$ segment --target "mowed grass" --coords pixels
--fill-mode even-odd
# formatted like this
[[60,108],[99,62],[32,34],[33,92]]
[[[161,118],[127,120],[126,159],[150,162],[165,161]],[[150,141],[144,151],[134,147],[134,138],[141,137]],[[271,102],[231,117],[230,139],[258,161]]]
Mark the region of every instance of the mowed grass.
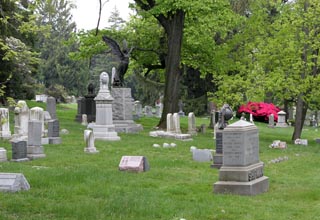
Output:
[[[213,193],[213,184],[218,181],[219,170],[210,168],[211,161],[202,163],[193,161],[189,146],[214,149],[213,130],[208,128],[205,134],[200,133],[190,141],[186,142],[170,139],[165,139],[149,137],[148,133],[155,127],[159,119],[155,118],[141,118],[137,123],[143,124],[144,130],[137,134],[119,134],[121,141],[109,142],[95,141],[95,146],[101,152],[91,155],[83,152],[85,145],[83,138],[85,127],[74,121],[76,113],[76,105],[58,105],[57,114],[60,121],[60,128],[69,130],[69,134],[61,136],[63,144],[57,145],[44,145],[46,158],[21,163],[9,162],[0,163],[0,172],[15,172],[24,174],[31,186],[30,191],[22,191],[15,193],[0,193],[0,219],[99,219],[152,220],[150,219],[178,220],[182,219],[191,220],[232,219],[236,220],[243,219],[253,220],[262,219],[320,219],[320,144],[315,143],[314,138],[320,137],[320,133],[316,129],[308,127],[303,132],[303,138],[309,139],[309,147],[300,146],[291,144],[292,128],[267,128],[267,124],[261,123],[256,123],[260,133],[260,160],[265,162],[264,174],[270,178],[269,192],[255,196],[221,195]],[[149,172],[139,173],[124,172],[117,170],[120,160],[123,155],[143,155],[149,160],[150,168]],[[282,150],[268,148],[272,141],[277,139],[288,142],[288,149]],[[162,145],[164,142],[177,144],[177,148],[155,148],[151,146],[155,143]],[[8,159],[11,160],[11,145],[8,141],[0,140],[0,147],[5,147],[8,152]],[[209,125],[209,119],[205,117],[196,119],[197,126],[204,124]],[[273,159],[286,156],[289,160],[274,164],[268,162]],[[181,129],[187,131],[187,118],[181,118]],[[28,102],[29,107],[38,106],[45,107],[42,103]]]

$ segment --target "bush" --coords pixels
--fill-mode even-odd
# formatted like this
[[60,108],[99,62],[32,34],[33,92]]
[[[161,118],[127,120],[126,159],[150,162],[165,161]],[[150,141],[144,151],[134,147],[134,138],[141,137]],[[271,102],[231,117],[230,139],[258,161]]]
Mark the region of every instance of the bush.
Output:
[[248,102],[247,104],[243,105],[241,105],[237,111],[237,117],[241,117],[242,112],[243,113],[252,114],[255,121],[256,120],[257,121],[268,122],[269,116],[269,115],[273,114],[274,116],[274,120],[277,121],[278,117],[277,113],[280,111],[280,108],[279,108],[272,103],[256,102]]

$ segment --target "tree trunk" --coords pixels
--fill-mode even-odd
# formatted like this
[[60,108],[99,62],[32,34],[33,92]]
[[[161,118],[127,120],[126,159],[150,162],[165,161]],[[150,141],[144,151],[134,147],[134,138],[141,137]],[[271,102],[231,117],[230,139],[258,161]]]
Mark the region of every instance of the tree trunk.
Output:
[[302,99],[303,95],[301,94],[300,94],[297,101],[296,108],[296,113],[295,120],[294,131],[292,136],[292,140],[300,139],[301,137],[303,127],[305,118],[307,112],[308,106],[306,102]]
[[168,44],[168,53],[166,58],[165,81],[164,102],[162,115],[158,125],[159,128],[166,128],[166,117],[168,113],[174,113],[178,111],[178,104],[180,88],[179,83],[180,85],[181,71],[180,65],[181,55],[181,50],[183,34],[184,18],[184,12],[181,10],[177,10],[174,14],[169,17],[159,16],[157,18],[164,28],[166,32],[168,39],[167,46]]

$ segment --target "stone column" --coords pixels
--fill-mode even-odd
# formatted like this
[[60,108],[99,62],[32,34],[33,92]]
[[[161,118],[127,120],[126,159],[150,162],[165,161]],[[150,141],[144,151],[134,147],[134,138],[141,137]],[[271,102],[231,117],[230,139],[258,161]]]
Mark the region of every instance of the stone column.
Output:
[[95,139],[104,140],[120,140],[120,138],[115,131],[115,126],[113,125],[112,104],[113,100],[114,100],[110,93],[108,86],[109,84],[109,77],[107,73],[106,72],[102,72],[100,76],[100,89],[97,95],[94,100],[95,100],[96,104],[96,121],[95,125],[92,126]]

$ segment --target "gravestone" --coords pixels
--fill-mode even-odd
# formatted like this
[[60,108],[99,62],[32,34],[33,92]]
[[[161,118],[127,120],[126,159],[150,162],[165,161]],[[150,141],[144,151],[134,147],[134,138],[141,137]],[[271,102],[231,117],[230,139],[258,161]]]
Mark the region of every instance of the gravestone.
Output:
[[9,110],[6,108],[0,108],[0,138],[9,139],[11,136],[10,126],[9,119]]
[[177,134],[181,134],[180,123],[180,115],[178,113],[174,113],[172,117],[173,121],[173,132]]
[[147,171],[150,169],[149,164],[145,156],[122,156],[121,160],[119,164],[119,170],[122,171],[141,172]]
[[19,162],[27,161],[29,160],[27,156],[27,141],[23,140],[16,139],[11,141],[12,149],[12,160],[10,161]]
[[183,111],[184,104],[183,104],[182,100],[179,100],[178,105],[179,106],[179,110],[178,115],[183,117],[184,115],[185,117],[185,113]]
[[94,135],[92,131],[93,130],[85,130],[84,133],[84,140],[86,144],[86,147],[84,148],[84,152],[89,153],[96,153],[100,152],[96,150],[94,142]]
[[42,108],[38,107],[34,107],[30,109],[29,121],[30,120],[36,120],[41,122],[42,136],[44,136],[45,129],[44,122],[44,112]]
[[132,133],[136,133],[142,130],[142,126],[140,124],[136,124],[133,120],[133,115],[134,105],[133,100],[131,96],[131,88],[122,88],[118,87],[116,88],[112,88],[111,92],[111,96],[113,97],[112,107],[113,123],[115,127],[115,131],[117,132]]
[[281,111],[277,113],[278,115],[278,120],[276,124],[276,128],[277,127],[283,128],[288,127],[288,126],[285,119],[286,117],[286,113],[283,111]]
[[192,157],[194,161],[203,162],[211,162],[213,160],[212,151],[213,150],[207,149],[200,149],[194,148],[196,149],[192,149]]
[[6,162],[7,160],[7,153],[6,149],[1,147],[0,150],[0,162]]
[[78,108],[77,110],[76,121],[81,122],[82,120],[82,115],[85,114],[87,115],[87,119],[88,123],[95,121],[96,115],[96,104],[94,99],[96,95],[95,94],[95,88],[93,84],[94,83],[90,83],[87,88],[87,95],[78,99],[77,102]]
[[82,120],[81,125],[87,126],[88,124],[87,115],[86,114],[82,114]]
[[274,128],[274,115],[272,114],[269,115],[268,127],[270,128]]
[[137,118],[139,119],[141,117],[142,113],[142,106],[140,102],[141,101],[135,101],[134,104],[134,112]]
[[19,100],[21,101],[18,101],[17,105],[14,110],[15,116],[14,120],[15,120],[14,136],[17,137],[21,137],[26,139],[28,135],[28,131],[29,113],[29,109],[26,102],[23,100]]
[[43,147],[41,144],[41,137],[42,131],[41,122],[36,120],[31,120],[33,121],[29,121],[29,126],[28,124],[29,129],[28,131],[27,156],[29,159],[33,159],[44,158],[45,156]]
[[253,116],[250,112],[250,118],[249,119],[250,123],[254,124]]
[[196,127],[196,125],[195,116],[193,112],[190,112],[188,115],[188,133],[192,135],[193,135],[197,134]]
[[154,116],[153,115],[152,111],[152,107],[150,106],[145,106],[144,108],[144,112],[145,116],[150,117]]
[[95,100],[96,104],[96,123],[92,125],[93,132],[95,139],[102,140],[111,141],[120,140],[120,138],[115,130],[115,125],[114,127],[113,120],[112,103],[114,99],[113,98],[110,93],[109,88],[109,77],[107,73],[103,71],[100,75],[100,88],[98,93],[94,100]]
[[47,104],[46,109],[49,113],[52,119],[56,119],[57,118],[56,115],[56,99],[54,97],[50,96],[47,99]]
[[60,124],[58,119],[53,119],[48,122],[48,134],[49,144],[61,144],[61,138],[59,133],[60,129]]
[[254,195],[266,192],[269,187],[269,182],[268,177],[264,176],[263,172],[264,164],[259,159],[259,135],[258,128],[254,125],[248,122],[240,120],[226,127],[223,131],[223,164],[219,171],[219,181],[214,184],[214,193],[228,193],[242,195]]
[[30,188],[30,186],[23,174],[19,173],[0,173],[0,191],[5,192],[16,192],[22,190],[29,190]]
[[173,120],[172,116],[173,117],[171,113],[168,113],[166,118],[167,122],[166,121],[167,128],[167,132],[171,133],[172,132],[173,134],[174,130],[174,127]]

